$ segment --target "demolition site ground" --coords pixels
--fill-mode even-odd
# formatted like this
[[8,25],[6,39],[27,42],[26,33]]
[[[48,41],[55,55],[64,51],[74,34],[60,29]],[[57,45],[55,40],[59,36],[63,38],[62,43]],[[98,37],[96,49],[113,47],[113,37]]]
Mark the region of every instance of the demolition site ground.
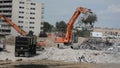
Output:
[[81,36],[78,46],[79,44],[79,49],[73,49],[69,48],[65,49],[61,49],[57,48],[56,43],[54,43],[54,39],[51,38],[47,38],[46,41],[47,43],[44,50],[42,51],[37,51],[37,54],[35,56],[29,57],[15,57],[14,53],[15,49],[15,46],[10,43],[10,42],[11,41],[15,41],[13,40],[7,39],[10,40],[8,44],[7,43],[7,48],[8,52],[3,52],[5,51],[0,52],[0,67],[11,68],[25,68],[27,67],[32,68],[36,67],[37,68],[119,68],[120,61],[120,54],[119,41],[120,39],[110,39],[109,41],[109,45],[107,45],[106,40],[101,39],[97,39],[83,38]]

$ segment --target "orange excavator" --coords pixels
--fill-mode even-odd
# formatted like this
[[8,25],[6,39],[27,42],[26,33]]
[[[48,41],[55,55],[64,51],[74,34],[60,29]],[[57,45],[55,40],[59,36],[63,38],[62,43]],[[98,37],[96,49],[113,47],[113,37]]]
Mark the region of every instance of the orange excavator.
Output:
[[57,44],[59,48],[62,47],[60,48],[65,48],[60,45],[62,43],[64,43],[64,45],[69,45],[67,46],[71,45],[71,44],[73,41],[72,31],[73,25],[76,20],[81,13],[85,14],[88,13],[92,13],[90,9],[87,9],[83,7],[78,7],[69,21],[67,27],[67,29],[65,37],[57,37],[55,38],[55,42],[58,43],[58,44]]
[[17,32],[21,34],[21,36],[16,36],[15,43],[15,55],[16,57],[21,55],[22,54],[24,56],[29,56],[33,54],[36,54],[36,48],[41,47],[38,49],[43,49],[43,46],[46,44],[43,42],[37,42],[37,38],[34,34],[33,36],[33,32],[31,31],[28,33],[27,33],[23,30],[20,28],[15,24],[8,18],[3,15],[0,15],[0,19],[3,18],[4,18],[5,21],[14,28]]

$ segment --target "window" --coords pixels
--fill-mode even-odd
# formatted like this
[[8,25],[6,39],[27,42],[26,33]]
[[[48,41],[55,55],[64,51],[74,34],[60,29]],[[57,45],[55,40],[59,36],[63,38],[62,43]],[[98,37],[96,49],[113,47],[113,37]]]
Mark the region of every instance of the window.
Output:
[[40,28],[43,29],[43,27]]
[[19,7],[20,9],[24,9],[24,7],[20,6]]
[[35,19],[35,17],[30,17],[30,19]]
[[1,4],[3,2],[1,1],[0,1]]
[[25,19],[28,19],[28,17],[25,17]]
[[44,7],[41,8],[44,9]]
[[31,10],[35,10],[35,8],[31,8]]
[[4,5],[1,7],[6,8],[11,8],[13,6],[11,5]]
[[44,14],[43,10],[41,13],[42,14]]
[[41,16],[42,20],[44,17],[45,16]]
[[24,2],[19,2],[19,4],[24,4]]
[[28,27],[31,29],[34,29],[34,27],[32,26]]
[[23,16],[19,16],[19,18],[25,18]]
[[11,30],[7,29],[1,29],[0,32],[11,32]]
[[30,12],[31,15],[35,15],[35,13],[34,12]]
[[24,14],[24,12],[23,11],[19,11],[19,13]]
[[0,5],[0,8],[2,8],[2,5]]
[[12,1],[4,1],[4,3],[12,3]]
[[2,24],[1,27],[10,27],[10,26],[6,24]]
[[25,8],[28,10],[29,10],[29,8]]
[[11,32],[11,30],[6,30],[6,32]]
[[23,23],[23,21],[18,21],[18,23]]
[[27,11],[26,14],[29,14]]
[[18,26],[19,28],[23,28],[23,26]]
[[34,24],[36,22],[30,22],[30,24]]
[[0,20],[2,22],[7,22],[4,20]]
[[11,18],[11,15],[4,15],[7,17]]
[[0,13],[2,12],[1,10]]
[[44,25],[44,22],[41,22],[41,25]]
[[30,1],[32,0],[28,0],[26,1]]
[[4,13],[11,13],[13,11],[9,10],[3,10]]
[[35,3],[31,3],[31,5],[37,5]]

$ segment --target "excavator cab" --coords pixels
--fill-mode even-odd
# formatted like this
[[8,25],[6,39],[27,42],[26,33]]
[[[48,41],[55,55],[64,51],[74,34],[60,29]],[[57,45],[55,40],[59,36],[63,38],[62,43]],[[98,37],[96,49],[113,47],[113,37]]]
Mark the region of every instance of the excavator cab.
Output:
[[78,36],[76,31],[72,33],[72,37],[73,43],[78,43]]

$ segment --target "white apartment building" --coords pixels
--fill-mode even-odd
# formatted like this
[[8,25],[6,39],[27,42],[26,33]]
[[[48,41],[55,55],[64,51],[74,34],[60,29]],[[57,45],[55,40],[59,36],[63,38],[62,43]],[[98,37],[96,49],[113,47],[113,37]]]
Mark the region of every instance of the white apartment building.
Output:
[[[0,14],[3,15],[4,15],[12,20],[12,22],[13,22],[22,29],[26,32],[28,33],[29,31],[33,31],[35,35],[39,35],[40,31],[42,31],[43,23],[42,24],[43,20],[44,9],[44,5],[43,3],[33,2],[35,0],[0,0]],[[10,34],[14,36],[20,35],[18,32],[7,23],[3,20],[5,19],[1,19],[0,22],[0,34]]]

